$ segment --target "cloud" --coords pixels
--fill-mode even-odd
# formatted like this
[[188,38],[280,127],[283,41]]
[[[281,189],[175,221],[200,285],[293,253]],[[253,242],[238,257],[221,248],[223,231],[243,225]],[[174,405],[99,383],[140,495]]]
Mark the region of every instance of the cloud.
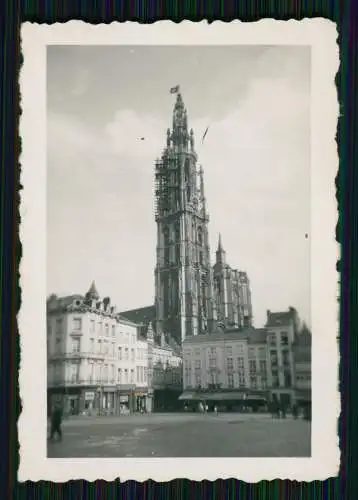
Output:
[[159,156],[165,145],[165,132],[167,127],[164,121],[159,120],[154,117],[137,113],[133,110],[127,109],[123,109],[116,112],[111,122],[106,125],[104,131],[109,142],[109,146],[115,154],[129,156],[135,159],[139,158],[146,159],[152,163],[157,156]]
[[89,71],[83,68],[79,68],[76,73],[75,76],[74,81],[71,92],[74,96],[79,97],[84,96],[84,95],[88,89],[89,81]]
[[[291,73],[299,77],[299,63],[291,70],[292,62],[287,58],[281,61],[283,69],[278,77],[271,78],[269,71],[276,73],[263,56],[256,66],[256,72],[245,88],[245,96],[236,96],[225,116],[210,113],[210,107],[203,108],[207,116],[192,116],[189,108],[189,126],[194,128],[199,161],[204,166],[206,195],[211,219],[209,228],[212,251],[216,250],[217,236],[221,231],[229,263],[249,272],[256,324],[263,324],[266,309],[282,309],[294,304],[309,322],[309,255],[304,233],[309,231],[309,86],[294,84]],[[79,292],[95,277],[104,293],[112,294],[120,309],[142,306],[153,301],[154,285],[153,274],[156,238],[153,207],[154,162],[165,146],[166,130],[171,124],[171,115],[164,121],[159,114],[144,112],[139,109],[118,109],[103,127],[93,126],[79,116],[50,112],[48,116],[49,210],[49,240],[50,291]],[[200,140],[207,126],[209,130],[203,145]],[[67,272],[63,274],[63,265],[67,265]]]

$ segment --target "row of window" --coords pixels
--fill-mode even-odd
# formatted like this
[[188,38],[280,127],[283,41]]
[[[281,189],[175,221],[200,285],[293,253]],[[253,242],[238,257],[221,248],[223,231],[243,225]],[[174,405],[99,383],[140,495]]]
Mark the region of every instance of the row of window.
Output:
[[[265,358],[266,354],[266,351],[264,347],[256,348],[248,347],[248,357],[254,357]],[[288,334],[285,332],[281,332],[280,337],[280,344],[284,346],[288,346]],[[268,341],[270,345],[276,345],[277,341],[277,337],[276,334],[270,334],[268,337]],[[221,352],[222,348],[211,347],[207,349],[210,356],[216,356],[218,352],[218,348]],[[233,347],[228,345],[225,349],[228,356],[231,356],[233,352]],[[240,344],[236,346],[236,352],[244,353],[244,345]],[[200,356],[202,352],[200,348],[194,348],[194,356]],[[192,354],[192,350],[187,348],[184,351],[184,355],[191,356]]]
[[278,334],[274,333],[270,333],[268,337],[268,343],[271,345],[275,345],[279,342],[280,344],[284,346],[288,346],[289,342],[288,336],[287,332],[282,332]]
[[[249,381],[250,379],[250,388],[256,388],[260,387],[263,389],[267,388],[267,379],[266,375],[258,377],[257,374],[250,374]],[[237,388],[244,388],[248,385],[246,384],[245,371],[240,371],[242,372],[238,372],[237,383]],[[203,383],[202,375],[200,371],[196,369],[195,372],[195,386],[198,388],[202,387]],[[228,388],[235,388],[235,378],[234,373],[228,373],[226,379],[227,377],[227,384]],[[210,384],[208,385],[215,386],[219,385],[219,379],[218,374],[212,373],[210,379]],[[185,379],[186,387],[191,386],[191,379],[192,379],[190,370],[185,370]]]
[[[108,342],[104,340],[91,338],[89,341],[89,353],[94,354],[108,355],[115,359],[116,356],[116,344],[112,342]],[[133,349],[118,347],[117,350],[117,359],[121,360],[134,361],[135,359],[140,360],[146,360],[146,350],[142,348],[137,348],[137,350]],[[81,353],[81,337],[76,337],[72,337],[71,353]],[[62,337],[56,337],[55,353],[60,355],[62,347]]]
[[[201,227],[196,228],[195,223],[193,223],[192,227],[192,231],[191,240],[194,241],[197,234],[197,242],[200,246],[203,242],[203,232]],[[164,226],[163,230],[164,240],[164,245],[166,246],[170,244],[171,243],[170,234],[170,230],[168,226]],[[177,222],[174,227],[174,231],[173,236],[174,236],[176,241],[180,241],[180,235],[181,237],[180,228],[180,224]]]
[[305,374],[307,375],[297,375],[296,378],[297,381],[310,381],[311,379],[311,375],[309,374]]
[[[113,365],[100,364],[92,363],[87,376],[86,379],[91,382],[97,381],[107,383],[116,381],[119,384],[135,383],[136,379],[140,383],[147,383],[147,368],[144,366],[136,366],[136,374],[134,368],[129,370],[119,368],[117,371],[117,377],[115,381],[115,366]],[[69,375],[68,380],[74,382],[79,382],[80,378],[80,363],[72,362],[69,367]],[[63,374],[64,365],[58,363],[54,365],[54,374],[55,380],[59,380]]]
[[[234,371],[234,358],[230,357],[226,359],[225,371]],[[245,357],[238,357],[236,360],[236,365],[239,371],[240,370],[244,369],[245,365]],[[209,358],[209,369],[217,369],[217,358]],[[266,360],[259,360],[260,371],[266,371]],[[196,359],[194,365],[196,369],[201,369],[203,365],[202,364],[200,359]],[[256,359],[250,359],[249,362],[249,368],[254,367],[256,372]],[[184,365],[186,369],[191,369],[191,364],[190,360],[185,360]]]
[[[282,358],[282,362],[284,366],[286,366],[290,365],[290,352],[287,350],[283,350],[281,353]],[[273,367],[278,365],[278,352],[274,350],[270,350],[270,356],[271,366]]]
[[[217,355],[218,351],[218,348],[214,347],[211,347],[207,348],[203,348],[206,349],[209,356],[213,357]],[[240,344],[239,343],[236,347],[236,352],[241,353],[239,354],[244,354],[244,345]],[[227,346],[225,350],[226,350],[227,355],[230,356],[233,354],[233,347],[231,346]],[[201,356],[202,350],[199,348],[194,348],[194,355],[197,356]],[[187,356],[191,356],[192,354],[192,350],[187,348],[185,349],[184,350],[184,355]],[[220,352],[222,348],[219,348]]]
[[[101,321],[90,320],[90,325],[89,332],[92,334],[97,334],[98,336],[113,337],[118,337],[118,341],[122,343],[136,343],[137,338],[136,332],[126,332],[118,331],[118,325],[113,324],[111,325],[108,323]],[[83,325],[82,318],[78,317],[79,318],[73,318],[73,326],[71,331],[78,332],[82,332]],[[56,318],[56,328],[55,332],[57,336],[63,335],[64,331],[64,325],[63,318]],[[48,326],[48,335],[52,334],[51,333],[51,328],[49,323]]]

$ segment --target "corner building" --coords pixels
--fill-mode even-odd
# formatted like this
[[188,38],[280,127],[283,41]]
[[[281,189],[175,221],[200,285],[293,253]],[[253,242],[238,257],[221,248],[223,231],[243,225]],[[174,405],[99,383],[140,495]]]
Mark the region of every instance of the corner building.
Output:
[[65,413],[76,414],[84,412],[91,414],[118,414],[126,410],[135,411],[142,409],[150,412],[152,408],[151,388],[148,383],[148,369],[149,343],[140,337],[138,325],[120,316],[108,298],[100,299],[94,283],[86,295],[75,295],[64,297],[51,296],[47,302],[47,369],[48,409],[53,401],[59,399],[63,400]]
[[155,270],[155,301],[157,334],[171,335],[180,345],[185,338],[214,331],[216,317],[212,283],[212,270],[210,262],[210,251],[208,239],[208,228],[209,216],[207,210],[204,189],[203,168],[197,169],[197,155],[195,151],[194,131],[188,129],[188,117],[180,92],[177,96],[173,114],[172,130],[167,130],[166,146],[160,159],[155,162],[155,218],[157,225],[157,262]]

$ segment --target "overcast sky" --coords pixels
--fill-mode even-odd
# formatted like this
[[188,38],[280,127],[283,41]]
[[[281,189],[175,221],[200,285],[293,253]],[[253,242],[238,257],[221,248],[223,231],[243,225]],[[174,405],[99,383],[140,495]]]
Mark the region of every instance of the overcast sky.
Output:
[[[189,127],[194,127],[199,163],[203,163],[207,203],[210,217],[209,230],[213,260],[220,231],[230,266],[249,272],[255,326],[264,325],[267,310],[285,310],[291,305],[297,308],[301,317],[310,323],[309,256],[310,212],[310,51],[305,47],[224,46],[220,47],[54,46],[48,48],[48,236],[47,279],[48,293],[64,294],[85,293],[94,279],[101,296],[110,296],[120,310],[150,305],[154,300],[154,277],[156,234],[153,206],[154,162],[160,155],[165,144],[167,127],[171,125],[175,96],[169,94],[170,87],[180,84],[183,99],[188,111]],[[202,147],[200,138],[208,125],[209,130]]]

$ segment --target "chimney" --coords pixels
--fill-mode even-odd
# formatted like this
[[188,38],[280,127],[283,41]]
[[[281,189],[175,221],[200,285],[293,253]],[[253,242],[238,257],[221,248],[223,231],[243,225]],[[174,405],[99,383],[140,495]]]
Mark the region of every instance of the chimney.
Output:
[[105,297],[103,300],[103,304],[105,312],[106,311],[108,311],[110,304],[110,299],[109,297]]

